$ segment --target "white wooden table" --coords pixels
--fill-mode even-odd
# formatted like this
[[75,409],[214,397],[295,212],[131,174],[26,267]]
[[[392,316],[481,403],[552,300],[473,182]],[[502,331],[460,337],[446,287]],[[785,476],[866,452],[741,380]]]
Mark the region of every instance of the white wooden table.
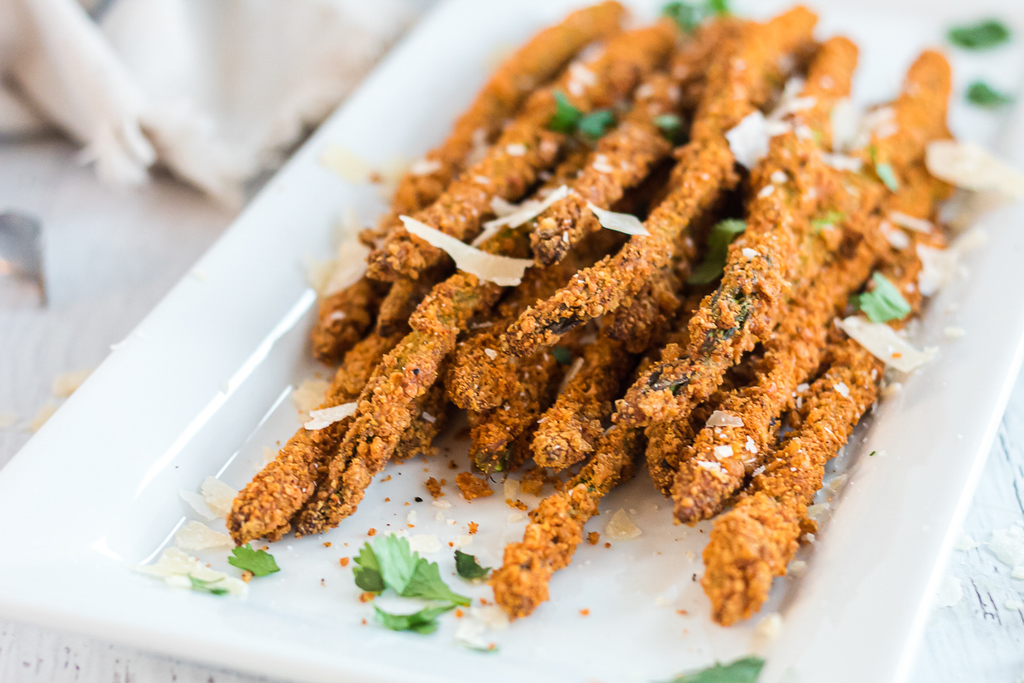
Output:
[[[51,398],[51,382],[58,374],[93,367],[130,331],[234,218],[189,189],[163,178],[142,191],[122,191],[101,186],[88,170],[76,165],[73,147],[56,139],[0,145],[0,209],[15,208],[35,214],[44,222],[50,302],[48,308],[0,308],[0,414],[17,413],[25,423]],[[1024,602],[1024,581],[1010,579],[1010,571],[982,545],[974,550],[954,552],[948,571],[963,581],[964,598],[955,606],[934,611],[916,661],[913,683],[976,681],[1018,683],[1024,680],[1024,610],[1007,608],[1007,602]],[[155,655],[59,631],[0,621],[0,683],[239,683],[266,680]],[[994,531],[1024,520],[1024,383],[1018,382],[963,531],[981,543]],[[30,436],[16,427],[0,432],[0,467],[4,466]],[[855,645],[861,656],[871,656],[871,637]]]

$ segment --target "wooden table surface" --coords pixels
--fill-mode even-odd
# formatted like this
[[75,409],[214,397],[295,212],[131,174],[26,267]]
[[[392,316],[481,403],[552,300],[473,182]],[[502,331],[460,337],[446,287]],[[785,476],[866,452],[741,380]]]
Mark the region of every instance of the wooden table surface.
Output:
[[[0,281],[0,416],[17,414],[21,423],[0,432],[0,468],[30,437],[21,428],[51,397],[51,383],[57,375],[97,366],[108,353],[110,344],[122,340],[229,224],[234,215],[216,207],[191,190],[166,178],[136,192],[105,187],[76,162],[74,148],[60,140],[50,139],[0,145],[0,210],[17,209],[37,215],[44,224],[49,304],[45,309],[4,296]],[[993,531],[1024,522],[1024,384],[1018,381],[963,531],[979,542],[979,548],[954,552],[947,572],[961,580],[965,595],[955,606],[934,610],[915,661],[912,683],[931,683],[971,681],[1018,683],[1024,680],[1024,611],[1013,603],[1024,603],[1024,581],[1010,578],[1010,570],[983,546]],[[0,683],[245,683],[267,679],[215,669],[54,630],[0,621]],[[855,646],[865,656],[870,656],[870,637]]]

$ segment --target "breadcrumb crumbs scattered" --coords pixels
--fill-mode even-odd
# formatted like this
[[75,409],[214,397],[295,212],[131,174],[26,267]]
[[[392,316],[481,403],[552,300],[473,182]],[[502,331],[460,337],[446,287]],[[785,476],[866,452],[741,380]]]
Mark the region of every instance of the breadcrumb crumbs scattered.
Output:
[[605,548],[609,549],[611,548],[611,544],[610,542],[606,542],[604,545]]
[[478,523],[474,522],[468,522],[469,535],[473,535],[477,533],[479,527]]
[[375,528],[369,528],[367,534],[367,535],[371,537],[376,535],[377,531]]
[[382,481],[386,482],[391,480],[392,479],[392,475],[387,475]]
[[589,532],[588,537],[587,536],[588,541],[591,545],[595,545],[598,543],[600,535],[597,531]]
[[590,610],[586,608],[578,610],[582,616],[588,616],[590,612]]
[[481,605],[487,606],[493,604],[485,598],[481,597],[482,598],[479,598]]
[[430,477],[425,483],[426,488],[433,498],[437,499],[444,496],[445,494],[441,489],[443,483],[439,483],[434,477]]
[[341,566],[344,567],[348,566],[350,559],[349,557],[341,557],[339,561]]
[[453,615],[457,618],[461,618],[464,616],[464,612],[460,609],[456,609]]
[[505,502],[511,507],[516,508],[523,511],[527,511],[528,507],[524,502],[518,499],[514,501],[508,497]]
[[459,488],[464,499],[471,501],[477,498],[487,497],[493,495],[493,491],[485,478],[475,476],[467,471],[457,474],[456,483]]
[[254,576],[253,572],[245,569],[242,573],[241,578],[243,582],[248,583]]
[[332,543],[328,541],[329,542],[324,542],[323,545],[326,548],[330,548],[332,544]]
[[388,497],[387,496],[384,500],[384,502],[390,502],[391,499]]
[[677,611],[676,609],[678,615],[686,616],[688,615],[688,611],[684,609],[678,609]]
[[368,619],[364,618],[361,620],[361,624],[363,625],[367,625],[367,620]]
[[365,591],[360,594],[359,598],[360,602],[366,603],[372,601],[376,597],[375,593],[369,591]]

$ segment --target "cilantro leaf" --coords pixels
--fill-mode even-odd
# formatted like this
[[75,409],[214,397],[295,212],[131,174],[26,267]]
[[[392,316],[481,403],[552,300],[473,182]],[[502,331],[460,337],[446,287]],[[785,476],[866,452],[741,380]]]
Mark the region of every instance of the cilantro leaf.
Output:
[[576,128],[583,116],[582,112],[572,104],[566,95],[563,92],[555,90],[554,95],[556,103],[556,111],[549,122],[549,128],[554,131],[565,133],[572,133]]
[[845,218],[845,214],[838,211],[832,210],[810,221],[815,230],[820,231],[827,228],[833,227]]
[[573,359],[572,353],[568,348],[561,346],[556,346],[551,349],[551,354],[560,365],[567,365],[571,363]]
[[457,572],[460,577],[471,580],[484,578],[492,570],[479,564],[474,555],[467,554],[457,549],[455,551],[455,559]]
[[876,287],[871,291],[862,293],[857,298],[859,309],[865,313],[873,323],[882,323],[902,319],[911,312],[911,307],[896,287],[880,273],[876,272],[871,276]]
[[203,592],[218,596],[228,594],[228,589],[221,587],[216,587],[217,583],[221,582],[224,578],[219,578],[215,580],[205,580],[199,579],[189,574],[188,576],[191,586],[191,590],[199,592]]
[[737,236],[745,231],[746,226],[744,221],[739,219],[727,219],[720,222],[713,227],[707,241],[707,249],[703,261],[693,271],[687,280],[688,284],[707,284],[715,280],[723,274],[727,257],[728,247]]
[[400,594],[405,597],[412,597],[430,600],[441,600],[464,606],[471,604],[471,599],[453,592],[440,577],[438,564],[420,558],[416,566],[415,571],[404,591]]
[[966,97],[968,101],[975,105],[983,107],[994,108],[1008,104],[1013,102],[1013,97],[1005,93],[996,90],[983,81],[974,81],[968,88],[966,92]]
[[250,544],[232,549],[232,556],[228,558],[228,563],[240,569],[250,571],[255,577],[262,577],[280,571],[274,557],[270,554],[263,550],[254,550]]
[[1010,30],[1000,21],[993,19],[981,21],[975,24],[955,27],[951,28],[948,33],[948,38],[953,44],[962,48],[974,50],[985,49],[997,46],[1009,40],[1011,36]]
[[681,117],[675,114],[664,114],[654,118],[653,122],[667,139],[674,144],[679,144],[682,140],[682,121]]
[[728,0],[686,0],[682,1],[670,2],[663,7],[662,14],[674,20],[680,29],[686,33],[693,33],[706,18],[715,15],[728,15],[730,11],[728,5]]
[[353,572],[355,583],[362,590],[379,594],[384,590],[385,586],[384,580],[381,574],[378,558],[369,543],[365,543],[358,556],[354,558]]
[[724,665],[717,663],[703,670],[680,675],[669,683],[755,683],[765,663],[764,659],[754,656],[749,656],[737,660],[729,664]]
[[578,123],[577,128],[579,132],[592,139],[597,139],[602,137],[610,126],[614,124],[615,116],[611,110],[606,109],[602,109],[593,112],[581,118]]
[[387,628],[396,631],[410,631],[420,634],[429,634],[435,631],[438,626],[437,617],[454,608],[456,604],[450,604],[425,608],[410,614],[395,614],[387,612],[374,605],[375,613],[375,620]]

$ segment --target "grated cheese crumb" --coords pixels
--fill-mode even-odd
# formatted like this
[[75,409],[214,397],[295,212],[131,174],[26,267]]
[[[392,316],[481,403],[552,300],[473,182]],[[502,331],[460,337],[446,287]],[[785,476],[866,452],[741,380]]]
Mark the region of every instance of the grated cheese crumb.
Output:
[[844,382],[840,382],[833,385],[833,387],[836,391],[838,393],[845,398],[849,398],[850,392],[848,387]]
[[742,248],[741,253],[748,261],[754,258],[759,255],[757,251],[753,249],[749,248]]
[[614,513],[605,528],[605,535],[609,538],[613,540],[625,541],[634,539],[642,535],[642,531],[636,525],[628,515],[625,510],[621,508]]
[[730,458],[734,455],[733,446],[726,444],[724,445],[719,445],[714,447],[713,452],[714,457],[720,460],[724,458]]
[[781,633],[783,624],[781,615],[777,613],[773,613],[762,617],[755,628],[755,637],[764,641],[771,641],[776,639]]
[[723,411],[715,410],[707,420],[706,426],[711,427],[740,427],[744,426],[743,420],[739,417]]

